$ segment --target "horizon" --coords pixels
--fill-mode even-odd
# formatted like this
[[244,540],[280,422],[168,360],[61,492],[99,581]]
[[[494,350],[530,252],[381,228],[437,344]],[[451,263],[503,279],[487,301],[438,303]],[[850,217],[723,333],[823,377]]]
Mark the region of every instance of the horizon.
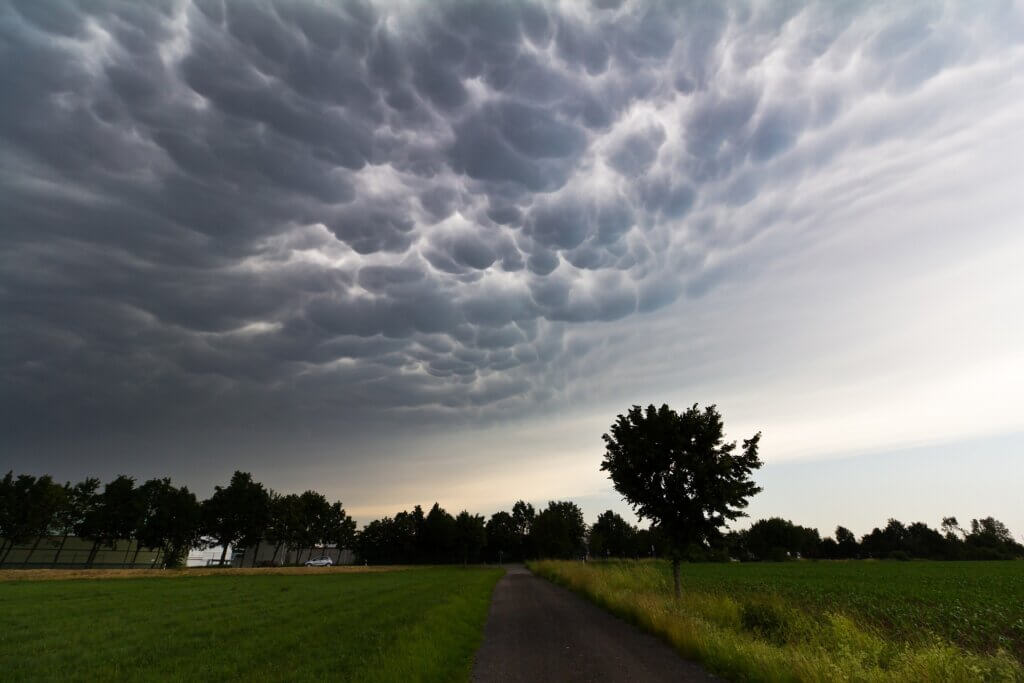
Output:
[[0,7],[0,42],[14,67],[0,74],[8,102],[0,116],[0,331],[0,470],[51,475],[57,480],[170,477],[203,498],[241,469],[278,492],[320,491],[364,524],[419,504],[488,515],[517,501],[574,500],[591,523],[606,508],[637,521],[599,468],[603,433],[631,404],[718,405],[729,442],[763,431],[758,493],[735,529],[775,515],[830,535],[839,524],[862,536],[892,517],[908,522],[995,517],[1024,539],[1019,483],[1024,480],[1024,279],[1019,274],[1024,210],[1024,6],[929,3],[894,7],[726,3],[690,8],[641,2],[475,3],[231,4],[179,1],[156,6],[10,3]]

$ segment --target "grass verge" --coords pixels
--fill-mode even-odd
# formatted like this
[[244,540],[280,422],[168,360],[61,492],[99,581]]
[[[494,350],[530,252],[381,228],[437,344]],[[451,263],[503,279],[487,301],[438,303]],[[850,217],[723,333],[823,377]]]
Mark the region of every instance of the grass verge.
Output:
[[185,575],[177,580],[142,578],[127,580],[8,581],[0,584],[0,670],[5,681],[42,680],[186,680],[242,679],[260,681],[316,679],[356,681],[468,681],[474,654],[480,642],[493,588],[503,572],[491,569],[459,568],[419,568],[392,572],[344,572],[246,575],[242,574]]
[[[747,591],[734,577],[772,571],[780,565],[691,565],[684,568],[684,597],[678,601],[672,597],[668,565],[662,562],[608,562],[590,563],[543,561],[529,565],[536,573],[578,592],[612,612],[665,639],[685,657],[701,662],[710,670],[732,680],[781,681],[929,681],[1024,680],[1024,667],[1006,648],[973,652],[927,629],[903,632],[860,618],[856,610],[845,610],[835,600],[823,607],[797,596],[799,581],[782,582],[786,590],[772,590],[770,581],[752,581],[761,588]],[[816,571],[826,578],[833,563],[816,563]],[[838,594],[844,589],[841,570],[833,580]],[[697,581],[686,573],[709,573]],[[949,599],[952,604],[958,596],[951,587]],[[887,571],[881,563],[871,563],[882,567],[878,579]],[[997,601],[1004,599],[998,592],[991,597]],[[855,605],[859,596],[851,596],[850,603]],[[718,575],[718,582],[711,581],[709,575]]]

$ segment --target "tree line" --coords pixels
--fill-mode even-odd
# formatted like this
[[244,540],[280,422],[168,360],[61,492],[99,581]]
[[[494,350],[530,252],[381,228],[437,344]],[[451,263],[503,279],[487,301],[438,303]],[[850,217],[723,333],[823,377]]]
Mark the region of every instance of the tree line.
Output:
[[841,525],[832,537],[822,538],[818,531],[777,517],[759,520],[746,530],[730,531],[704,543],[692,543],[679,551],[668,534],[656,525],[643,530],[610,509],[600,514],[594,524],[586,526],[581,509],[571,501],[553,501],[539,511],[524,500],[487,518],[464,510],[453,516],[436,503],[426,512],[421,506],[373,521],[359,530],[340,502],[330,503],[321,493],[278,494],[253,479],[250,473],[235,472],[227,486],[217,486],[210,498],[201,501],[185,487],[176,487],[167,477],[140,483],[122,474],[103,486],[94,477],[75,484],[58,484],[50,477],[8,473],[0,482],[0,567],[14,546],[33,545],[23,561],[27,565],[43,537],[60,537],[55,565],[68,538],[74,536],[93,542],[86,565],[91,566],[98,550],[134,540],[136,555],[141,547],[157,551],[161,566],[181,566],[192,548],[221,546],[223,562],[228,545],[255,549],[268,542],[273,548],[273,564],[286,552],[301,548],[330,547],[352,549],[359,561],[375,564],[425,564],[523,561],[534,558],[679,557],[688,561],[776,561],[796,558],[819,559],[1008,559],[1024,557],[1024,548],[1002,522],[993,518],[973,519],[965,530],[954,517],[944,518],[940,532],[919,521],[908,526],[894,519],[860,538]]
[[43,538],[60,537],[53,563],[57,565],[68,537],[82,538],[93,543],[85,564],[91,568],[100,548],[116,548],[119,543],[135,541],[136,556],[142,547],[155,551],[162,567],[181,567],[192,548],[222,546],[221,565],[229,545],[256,547],[265,542],[274,544],[276,554],[282,549],[331,546],[351,548],[357,527],[340,502],[330,503],[322,494],[310,490],[300,494],[279,494],[254,481],[250,473],[235,472],[227,486],[216,486],[213,494],[202,502],[185,486],[177,487],[167,478],[155,478],[136,486],[136,479],[122,474],[103,486],[97,478],[88,478],[76,484],[59,484],[48,475],[37,476],[8,472],[0,481],[0,568],[4,565],[13,547],[33,544],[23,561],[27,566]]
[[[943,518],[941,532],[920,521],[908,525],[891,518],[883,528],[876,528],[859,538],[845,526],[837,526],[833,536],[822,538],[817,529],[798,525],[789,520],[774,517],[756,521],[748,529],[728,531],[715,541],[704,544],[691,544],[681,551],[682,558],[692,562],[713,561],[782,561],[794,559],[824,559],[831,560],[854,559],[1004,560],[1024,558],[1024,546],[1016,541],[1007,526],[995,518],[972,519],[967,529],[962,528],[955,517]],[[600,515],[588,534],[588,548],[592,557],[632,557],[665,556],[671,553],[671,541],[657,529],[639,529],[609,509]]]

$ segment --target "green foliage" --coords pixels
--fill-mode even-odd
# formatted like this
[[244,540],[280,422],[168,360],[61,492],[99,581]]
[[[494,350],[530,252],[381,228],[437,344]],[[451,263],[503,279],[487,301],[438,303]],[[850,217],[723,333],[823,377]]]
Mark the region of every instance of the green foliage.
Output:
[[236,471],[227,487],[216,486],[213,496],[203,503],[203,514],[205,534],[212,539],[210,545],[218,545],[223,548],[222,561],[229,545],[249,546],[259,541],[265,534],[270,521],[271,509],[271,497],[261,483],[255,482],[249,473]]
[[799,562],[776,564],[692,564],[683,566],[688,592],[681,600],[672,599],[670,566],[663,561],[578,563],[562,562],[531,562],[532,569],[581,593],[614,612],[667,639],[685,656],[696,659],[726,678],[775,681],[818,680],[902,681],[907,680],[1019,680],[1024,677],[1024,578],[1018,562],[993,563],[919,562]]
[[621,558],[637,556],[642,552],[637,543],[638,533],[636,527],[630,524],[619,515],[610,509],[599,515],[595,523],[590,529],[588,535],[589,552],[594,558],[607,557],[617,557]]
[[195,496],[186,487],[176,488],[169,479],[150,479],[140,487],[139,494],[143,501],[144,515],[135,535],[139,545],[150,548],[160,548],[163,552],[163,565],[172,568],[183,565],[191,548],[199,544],[202,537],[202,509]]
[[464,564],[471,562],[478,562],[487,540],[484,519],[482,515],[472,515],[463,509],[455,519],[455,540],[456,556],[460,558]]
[[229,680],[468,681],[474,653],[480,642],[493,588],[502,572],[496,570],[431,568],[379,573],[329,573],[318,575],[226,575],[153,579],[11,582],[0,584],[0,670],[5,681],[56,680]]
[[584,539],[586,528],[581,509],[571,501],[550,501],[547,508],[536,515],[531,526],[530,541],[537,556],[548,558],[578,558],[584,555]]
[[657,409],[652,403],[645,410],[635,404],[625,415],[618,415],[608,434],[603,435],[607,450],[600,469],[608,472],[615,488],[642,518],[649,519],[667,538],[674,557],[675,593],[680,595],[678,561],[690,544],[704,546],[721,537],[721,528],[729,521],[742,517],[749,498],[761,490],[749,477],[762,464],[758,456],[759,433],[744,441],[742,451],[736,454],[736,442],[724,442],[724,424],[714,404],[702,410],[695,404],[680,414],[664,405]]

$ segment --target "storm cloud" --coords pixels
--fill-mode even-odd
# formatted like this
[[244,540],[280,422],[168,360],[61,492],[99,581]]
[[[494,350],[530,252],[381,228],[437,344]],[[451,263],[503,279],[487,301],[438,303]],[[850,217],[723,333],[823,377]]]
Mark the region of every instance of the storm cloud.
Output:
[[[891,5],[755,3],[519,2],[347,3],[183,1],[11,2],[0,3],[0,154],[0,317],[0,424],[7,438],[63,433],[281,424],[354,424],[382,413],[415,419],[520,413],[556,402],[573,376],[595,371],[584,359],[609,344],[608,323],[640,319],[682,298],[706,297],[765,261],[773,229],[810,221],[808,206],[792,206],[810,173],[884,144],[948,134],[970,121],[941,115],[943,103],[965,96],[962,76],[1024,40],[1022,13],[1012,3]],[[856,185],[829,190],[848,204],[859,201]],[[828,231],[807,229],[800,240],[812,244]]]

